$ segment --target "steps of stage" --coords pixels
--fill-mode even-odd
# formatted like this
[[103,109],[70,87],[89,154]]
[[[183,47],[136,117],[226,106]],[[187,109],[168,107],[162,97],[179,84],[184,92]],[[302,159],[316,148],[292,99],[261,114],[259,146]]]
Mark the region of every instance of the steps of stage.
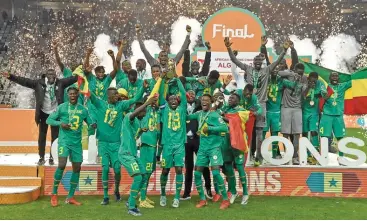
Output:
[[[38,143],[36,142],[31,141],[27,142],[15,141],[0,141],[0,154],[9,153],[9,154],[24,153],[38,153]],[[50,151],[50,142],[47,142],[46,147],[46,153],[49,153]]]
[[18,204],[30,202],[36,200],[40,196],[42,183],[41,177],[38,177],[38,166],[5,165],[0,165],[0,204]]
[[42,184],[41,178],[39,177],[31,177],[13,176],[0,176],[0,186],[10,187],[27,186],[41,186]]
[[15,176],[28,177],[37,177],[38,175],[37,176],[38,171],[37,166],[28,166],[10,165],[0,165],[0,177],[11,177]]
[[0,186],[0,205],[19,204],[31,202],[39,198],[40,194],[41,190],[40,192],[41,187],[39,186],[20,186],[16,187]]

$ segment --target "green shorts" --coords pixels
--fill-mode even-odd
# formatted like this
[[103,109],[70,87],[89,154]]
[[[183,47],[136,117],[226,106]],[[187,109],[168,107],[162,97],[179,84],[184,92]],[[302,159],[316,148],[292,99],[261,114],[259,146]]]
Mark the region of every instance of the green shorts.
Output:
[[142,164],[145,168],[146,173],[151,173],[155,171],[156,167],[156,158],[157,148],[146,144],[142,144],[140,148],[140,160]]
[[70,161],[75,163],[79,163],[83,162],[83,151],[82,146],[76,147],[71,147],[68,145],[61,143],[59,143],[58,146],[58,157],[66,157],[64,158],[70,157]]
[[128,173],[131,177],[137,174],[141,174],[145,173],[145,169],[141,162],[139,158],[134,156],[128,155],[122,155],[120,163],[121,161],[122,166],[126,169]]
[[112,143],[102,141],[98,141],[98,148],[99,156],[103,159],[101,160],[102,164],[102,167],[106,166],[108,167],[112,167],[112,168],[117,165],[115,164],[120,164],[118,157],[118,153],[120,145],[120,142]]
[[320,129],[319,129],[321,138],[322,137],[331,137],[333,132],[336,138],[343,138],[345,135],[345,126],[344,122],[343,115],[339,115],[335,116],[323,114],[321,117],[320,125]]
[[302,115],[303,130],[303,134],[304,133],[312,131],[318,131],[319,121],[319,114],[311,113],[306,113]]
[[163,146],[162,159],[161,164],[162,168],[182,167],[184,166],[185,151],[185,147],[184,144],[171,144]]
[[244,152],[241,151],[231,147],[230,142],[230,138],[228,133],[227,136],[223,138],[223,142],[221,146],[221,150],[222,154],[223,162],[226,163],[234,162],[236,164],[243,164],[244,162]]
[[224,138],[223,136],[223,141],[221,147],[222,156],[224,163],[234,162],[232,161],[234,160],[233,158],[232,149],[230,143],[230,138],[228,133]]
[[280,112],[278,113],[271,112],[267,112],[266,117],[266,126],[265,126],[263,131],[268,132],[270,128],[271,133],[272,132],[280,132],[281,130],[281,116]]
[[212,148],[208,150],[204,148],[199,146],[199,150],[197,154],[197,159],[195,165],[196,166],[202,167],[217,166],[222,166],[223,164],[223,160],[221,148],[219,147]]

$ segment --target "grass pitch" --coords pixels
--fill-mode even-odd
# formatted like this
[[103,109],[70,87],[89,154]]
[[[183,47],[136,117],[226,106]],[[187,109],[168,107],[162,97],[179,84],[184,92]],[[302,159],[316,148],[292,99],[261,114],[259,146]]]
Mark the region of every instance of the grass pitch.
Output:
[[168,206],[163,208],[159,206],[159,196],[150,197],[156,204],[156,208],[152,209],[141,209],[143,215],[137,218],[127,214],[125,203],[128,197],[124,195],[122,203],[116,203],[111,199],[110,205],[106,206],[99,205],[103,198],[100,196],[78,196],[75,198],[84,204],[79,207],[63,204],[64,197],[59,197],[59,206],[55,208],[50,207],[50,197],[44,197],[31,203],[19,205],[0,206],[1,219],[8,219],[12,220],[21,219],[36,220],[34,219],[49,220],[94,220],[103,219],[112,220],[116,219],[120,220],[131,219],[162,220],[178,220],[187,219],[206,220],[211,219],[215,220],[248,219],[285,219],[292,220],[299,219],[303,220],[332,219],[338,220],[343,219],[365,219],[367,216],[366,203],[366,199],[338,198],[298,197],[252,196],[250,198],[249,204],[245,206],[240,205],[240,198],[228,209],[223,211],[219,209],[220,204],[210,202],[206,208],[198,209],[194,207],[199,198],[195,195],[190,201],[181,201],[180,208],[176,209],[169,206],[174,196],[168,196]]

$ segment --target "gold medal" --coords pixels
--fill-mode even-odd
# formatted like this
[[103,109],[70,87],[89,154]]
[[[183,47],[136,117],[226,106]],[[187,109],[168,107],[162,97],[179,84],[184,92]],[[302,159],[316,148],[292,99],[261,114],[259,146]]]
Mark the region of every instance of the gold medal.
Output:
[[271,99],[273,100],[271,101],[276,102],[277,99],[275,97]]
[[199,137],[200,135],[200,131],[197,131],[196,133]]
[[335,101],[331,104],[334,106],[338,105],[337,104],[337,102]]
[[313,106],[314,105],[314,101],[310,101],[310,105]]

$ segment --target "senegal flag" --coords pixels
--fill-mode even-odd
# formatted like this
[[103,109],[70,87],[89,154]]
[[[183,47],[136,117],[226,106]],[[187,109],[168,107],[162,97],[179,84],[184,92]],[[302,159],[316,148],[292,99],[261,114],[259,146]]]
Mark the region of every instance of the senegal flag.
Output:
[[345,115],[360,115],[367,114],[367,68],[362,69],[354,73],[350,74],[343,73],[322,67],[315,64],[310,63],[301,61],[305,66],[305,73],[308,74],[312,72],[317,72],[319,75],[319,80],[323,82],[327,89],[328,93],[332,93],[332,89],[328,86],[329,82],[329,77],[331,72],[335,72],[339,73],[339,82],[341,83],[346,82],[352,80],[352,88],[348,89],[345,94],[345,104],[344,102],[345,110]]
[[242,151],[246,153],[248,152],[248,136],[246,133],[246,124],[249,119],[250,115],[250,111],[238,111],[237,113],[233,113],[227,114],[225,115],[229,122],[230,139],[231,145],[234,148]]
[[90,95],[89,86],[88,81],[85,75],[81,64],[80,66],[75,69],[73,73],[73,75],[77,75],[78,77],[77,84],[78,82],[78,87],[80,88],[80,92],[86,96],[87,97],[91,96]]

